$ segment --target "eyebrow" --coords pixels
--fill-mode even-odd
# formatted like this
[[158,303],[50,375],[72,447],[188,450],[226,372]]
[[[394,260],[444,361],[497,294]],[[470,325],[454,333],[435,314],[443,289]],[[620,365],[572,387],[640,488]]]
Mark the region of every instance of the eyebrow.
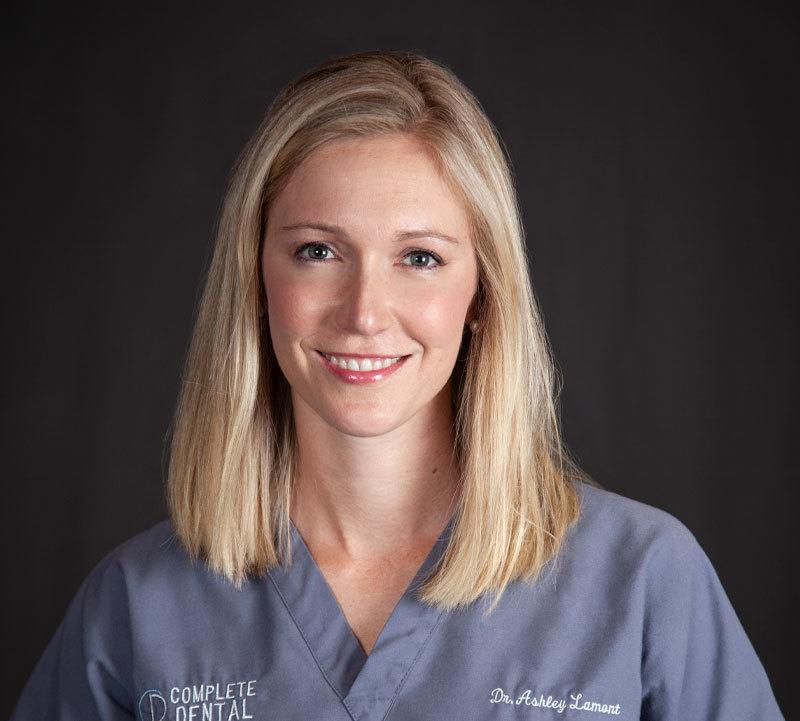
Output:
[[[432,229],[422,228],[402,231],[395,234],[395,241],[399,241],[425,237],[435,238],[458,245],[459,241],[454,237]],[[299,229],[314,229],[341,235],[347,238],[347,233],[341,228],[337,226],[319,222],[300,222],[280,227],[282,231],[291,231]]]

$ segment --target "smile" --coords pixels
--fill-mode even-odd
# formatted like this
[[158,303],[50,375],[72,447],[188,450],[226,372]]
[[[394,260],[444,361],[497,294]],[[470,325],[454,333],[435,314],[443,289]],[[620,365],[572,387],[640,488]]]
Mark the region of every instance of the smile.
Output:
[[369,357],[337,356],[320,351],[316,351],[316,355],[322,360],[326,368],[339,378],[351,383],[360,383],[380,381],[397,371],[406,361],[411,356],[383,357]]
[[383,369],[392,365],[402,358],[403,356],[392,357],[358,358],[351,356],[336,356],[329,354],[323,353],[326,359],[335,365],[347,370],[362,371],[370,371]]

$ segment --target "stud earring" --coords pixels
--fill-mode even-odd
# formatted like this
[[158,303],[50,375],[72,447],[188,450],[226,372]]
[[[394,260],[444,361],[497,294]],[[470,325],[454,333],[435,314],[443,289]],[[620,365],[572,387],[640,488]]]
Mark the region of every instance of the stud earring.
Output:
[[469,327],[470,329],[473,333],[477,331],[479,327],[479,323],[474,320],[469,323]]

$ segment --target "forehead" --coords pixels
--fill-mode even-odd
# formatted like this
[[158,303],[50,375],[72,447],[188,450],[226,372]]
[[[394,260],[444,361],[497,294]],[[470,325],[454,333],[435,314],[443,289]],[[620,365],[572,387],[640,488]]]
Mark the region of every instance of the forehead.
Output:
[[286,186],[275,200],[270,211],[270,226],[275,222],[323,221],[345,226],[354,232],[414,225],[435,226],[439,231],[467,238],[468,214],[461,199],[449,186],[438,170],[429,150],[417,139],[407,135],[393,134],[358,138],[344,138],[329,142],[313,152],[293,172]]

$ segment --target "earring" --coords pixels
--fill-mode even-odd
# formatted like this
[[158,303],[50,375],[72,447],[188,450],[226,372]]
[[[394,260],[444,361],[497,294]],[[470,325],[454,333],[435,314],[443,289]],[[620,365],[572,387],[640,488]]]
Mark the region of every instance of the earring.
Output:
[[479,327],[479,323],[474,320],[469,323],[469,327],[470,329],[473,333],[477,331]]

